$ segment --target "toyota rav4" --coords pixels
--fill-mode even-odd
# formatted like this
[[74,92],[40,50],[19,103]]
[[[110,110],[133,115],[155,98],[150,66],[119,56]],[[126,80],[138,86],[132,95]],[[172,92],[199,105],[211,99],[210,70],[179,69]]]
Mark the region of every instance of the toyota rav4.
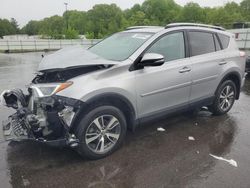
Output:
[[16,140],[31,139],[57,146],[66,145],[76,149],[81,155],[93,159],[98,159],[109,155],[119,148],[124,139],[128,129],[134,130],[139,124],[177,112],[193,109],[205,106],[215,115],[222,115],[228,112],[240,95],[241,88],[244,83],[246,56],[239,50],[235,42],[234,35],[227,32],[221,27],[207,25],[186,23],[177,23],[161,27],[143,26],[131,27],[124,31],[112,35],[86,50],[79,46],[62,49],[53,54],[45,56],[39,65],[38,72],[25,93],[19,89],[8,90],[3,92],[1,96],[1,102],[6,106],[16,109],[16,113],[10,116],[3,126],[4,137],[8,140]]

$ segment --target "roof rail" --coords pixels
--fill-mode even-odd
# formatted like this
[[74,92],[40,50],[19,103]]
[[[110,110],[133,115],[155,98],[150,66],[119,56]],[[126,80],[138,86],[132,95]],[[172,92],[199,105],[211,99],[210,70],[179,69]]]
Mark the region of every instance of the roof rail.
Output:
[[[151,28],[160,28],[160,26],[134,26],[126,28],[126,30],[131,30],[138,29]],[[161,28],[162,28],[162,27],[161,26]]]
[[225,31],[225,29],[223,27],[210,25],[205,24],[191,23],[171,23],[173,24],[168,24],[165,28],[165,29],[170,28],[176,27],[187,26],[202,27],[215,29]]

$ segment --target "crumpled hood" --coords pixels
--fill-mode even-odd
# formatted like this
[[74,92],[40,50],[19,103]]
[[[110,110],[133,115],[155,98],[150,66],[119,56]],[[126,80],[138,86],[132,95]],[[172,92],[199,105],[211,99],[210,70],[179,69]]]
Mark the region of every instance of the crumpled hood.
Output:
[[74,47],[70,47],[64,48],[50,55],[45,56],[42,60],[40,64],[39,63],[38,71],[42,71],[52,69],[63,69],[71,67],[81,66],[88,65],[113,65],[119,63],[114,61],[106,60],[94,54],[80,46],[72,46]]

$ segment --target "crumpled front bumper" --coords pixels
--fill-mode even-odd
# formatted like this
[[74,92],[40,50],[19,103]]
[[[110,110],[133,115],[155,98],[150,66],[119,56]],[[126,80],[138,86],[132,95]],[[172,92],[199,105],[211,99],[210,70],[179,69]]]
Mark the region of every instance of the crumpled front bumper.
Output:
[[[26,99],[26,105],[21,105],[20,101],[18,101],[19,96],[10,98],[6,98],[6,93],[2,93],[1,98],[1,103],[8,107],[12,107],[16,109],[16,113],[10,116],[9,116],[8,120],[4,121],[2,125],[3,131],[3,136],[5,140],[15,140],[17,141],[30,139],[47,143],[48,144],[57,146],[68,145],[75,147],[78,141],[75,137],[70,131],[73,122],[76,117],[76,115],[83,105],[81,101],[65,97],[55,95],[39,98],[35,97],[31,90],[29,96],[21,96]],[[6,91],[8,93],[12,91]],[[10,100],[12,104],[10,104]]]

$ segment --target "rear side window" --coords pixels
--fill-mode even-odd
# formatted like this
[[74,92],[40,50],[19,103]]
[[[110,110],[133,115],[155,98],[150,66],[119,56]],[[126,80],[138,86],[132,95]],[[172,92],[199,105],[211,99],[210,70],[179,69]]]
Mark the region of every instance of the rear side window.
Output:
[[191,49],[191,55],[194,56],[205,54],[213,52],[215,52],[215,47],[213,35],[212,33],[203,32],[195,31],[190,31],[189,34],[189,38]]
[[218,34],[220,40],[222,45],[222,48],[225,49],[228,47],[230,39],[231,38],[227,36],[222,34]]
[[221,50],[221,48],[220,44],[218,40],[218,38],[214,33],[214,37],[216,50],[217,51]]

